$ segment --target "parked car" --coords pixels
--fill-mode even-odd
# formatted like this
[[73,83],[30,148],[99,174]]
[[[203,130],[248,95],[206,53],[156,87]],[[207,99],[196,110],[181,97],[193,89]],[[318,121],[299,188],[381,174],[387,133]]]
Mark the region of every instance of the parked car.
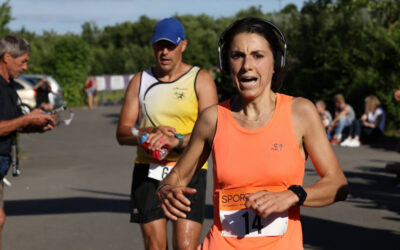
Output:
[[60,85],[58,83],[53,77],[48,75],[32,74],[25,74],[20,76],[19,78],[29,81],[34,87],[41,79],[46,78],[50,84],[53,93],[49,93],[49,102],[56,108],[62,106],[64,103],[62,95],[62,89]]
[[15,86],[17,93],[20,98],[20,99],[19,103],[21,107],[24,114],[26,114],[36,107],[36,92],[33,88],[33,86],[29,81],[19,78],[15,79],[14,78]]

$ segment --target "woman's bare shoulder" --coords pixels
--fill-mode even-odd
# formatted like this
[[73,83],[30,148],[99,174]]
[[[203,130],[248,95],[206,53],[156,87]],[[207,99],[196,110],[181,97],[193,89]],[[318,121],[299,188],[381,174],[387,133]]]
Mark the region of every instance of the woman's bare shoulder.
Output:
[[314,103],[309,100],[305,98],[299,97],[297,97],[292,99],[292,115],[294,124],[297,128],[302,130],[304,134],[308,127],[309,128],[315,127],[316,125],[318,126],[321,121],[320,117],[317,111]]
[[294,97],[292,101],[292,110],[295,115],[306,116],[316,114],[316,108],[314,103],[307,99],[302,97]]

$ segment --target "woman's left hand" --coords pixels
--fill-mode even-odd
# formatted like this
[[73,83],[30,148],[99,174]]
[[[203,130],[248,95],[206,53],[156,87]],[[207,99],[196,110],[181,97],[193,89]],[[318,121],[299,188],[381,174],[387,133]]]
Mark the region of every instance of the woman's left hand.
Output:
[[265,219],[272,213],[276,213],[283,212],[287,210],[298,202],[298,198],[292,191],[288,190],[280,192],[271,192],[264,190],[265,191],[260,191],[256,193],[250,194],[246,194],[247,201],[246,202],[246,208],[253,209],[257,215]]

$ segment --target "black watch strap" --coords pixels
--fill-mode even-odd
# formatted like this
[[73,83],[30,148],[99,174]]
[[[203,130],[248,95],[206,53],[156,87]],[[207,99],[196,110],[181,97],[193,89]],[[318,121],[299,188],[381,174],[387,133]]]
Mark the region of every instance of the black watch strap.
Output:
[[298,196],[299,200],[296,204],[296,206],[302,206],[307,196],[307,194],[303,187],[299,185],[293,185],[288,188],[290,190]]

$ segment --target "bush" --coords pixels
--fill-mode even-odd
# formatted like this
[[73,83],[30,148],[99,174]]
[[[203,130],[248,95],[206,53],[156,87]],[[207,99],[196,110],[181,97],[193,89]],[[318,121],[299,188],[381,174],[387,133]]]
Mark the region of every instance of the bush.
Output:
[[88,44],[78,36],[72,35],[65,35],[56,41],[54,47],[52,70],[52,75],[61,85],[63,89],[64,100],[71,106],[83,106],[85,99],[84,85],[90,70],[91,53]]

